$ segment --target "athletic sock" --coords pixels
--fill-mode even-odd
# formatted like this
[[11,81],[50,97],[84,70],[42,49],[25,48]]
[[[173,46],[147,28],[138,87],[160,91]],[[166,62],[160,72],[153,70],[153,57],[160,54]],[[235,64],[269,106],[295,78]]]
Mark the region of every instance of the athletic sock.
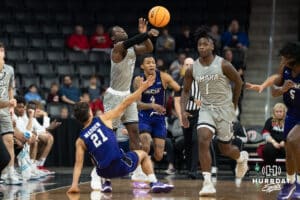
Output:
[[297,176],[297,184],[300,184],[300,173],[298,173]]
[[37,166],[44,166],[44,164],[46,160],[46,158],[42,158],[38,161]]
[[204,181],[207,182],[211,182],[211,173],[209,172],[202,172],[203,178],[204,176]]
[[287,182],[291,184],[294,184],[296,179],[295,174],[289,175],[288,173],[287,175]]
[[148,180],[152,183],[156,183],[157,182],[157,178],[156,178],[155,174],[149,174],[148,176]]
[[141,166],[142,165],[138,165],[135,171],[134,172],[134,173],[139,174],[141,174],[143,172]]
[[240,152],[240,155],[238,159],[235,161],[238,163],[240,163],[244,161],[244,158]]

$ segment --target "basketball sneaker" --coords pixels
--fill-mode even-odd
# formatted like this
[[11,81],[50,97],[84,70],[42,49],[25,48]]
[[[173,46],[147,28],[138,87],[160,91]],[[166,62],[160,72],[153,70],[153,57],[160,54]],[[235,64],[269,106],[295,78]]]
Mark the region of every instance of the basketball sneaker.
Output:
[[243,178],[246,173],[248,170],[248,161],[249,157],[248,152],[244,151],[241,151],[240,154],[243,159],[243,161],[241,162],[237,162],[235,170],[235,174],[236,178]]
[[56,172],[48,170],[46,167],[42,166],[37,166],[38,169],[44,172],[48,175],[55,175]]
[[133,184],[132,184],[134,188],[141,189],[145,189],[149,188],[149,181],[148,177],[145,173],[138,169],[136,169],[133,173],[131,177],[131,179],[133,182]]
[[160,182],[156,182],[154,183],[150,183],[150,187],[151,187],[150,191],[153,193],[164,193],[162,192],[166,193],[171,191],[174,187],[173,185],[165,184]]
[[285,200],[289,199],[292,195],[296,188],[296,185],[294,184],[289,183],[285,183],[282,188],[277,197],[277,200]]
[[91,173],[91,188],[94,190],[101,190],[101,177],[97,174],[96,169],[97,168],[93,168],[92,172]]
[[105,193],[109,193],[113,191],[112,190],[111,181],[110,180],[106,180],[104,179],[102,184],[101,185],[102,189],[101,187],[101,192]]
[[203,184],[202,188],[199,193],[200,196],[215,196],[216,192],[216,190],[213,183],[210,181],[204,181]]
[[293,194],[292,195],[291,200],[299,200],[300,198],[300,184],[299,184],[296,182],[295,186],[296,184],[296,188]]
[[7,174],[7,176],[5,180],[4,179],[5,184],[10,185],[21,185],[22,183],[22,182],[19,178],[15,171],[15,170],[12,171]]
[[163,172],[167,173],[166,174],[170,175],[174,175],[176,172],[177,171],[173,168],[169,168]]

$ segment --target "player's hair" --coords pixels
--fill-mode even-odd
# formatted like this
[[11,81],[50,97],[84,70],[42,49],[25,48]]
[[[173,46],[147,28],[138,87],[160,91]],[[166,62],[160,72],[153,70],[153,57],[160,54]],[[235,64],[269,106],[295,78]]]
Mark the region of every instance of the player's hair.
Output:
[[0,43],[0,48],[5,48],[4,44],[1,42]]
[[212,40],[214,47],[214,49],[212,53],[215,55],[217,52],[216,46],[216,42],[214,38],[211,36],[209,32],[210,32],[210,28],[207,26],[200,26],[199,29],[198,27],[194,33],[194,38],[196,42],[197,43],[200,38],[206,38],[210,40]]
[[121,26],[116,25],[114,26],[113,26],[108,29],[108,33],[110,38],[114,35],[114,28],[119,27]]
[[22,96],[15,96],[15,98],[17,102],[17,104],[24,103],[22,104],[26,105],[26,101],[24,97]]
[[280,55],[293,60],[289,63],[289,66],[293,66],[297,64],[300,64],[300,43],[298,42],[288,42],[280,49],[279,53]]
[[75,104],[74,109],[74,115],[77,120],[82,124],[83,124],[88,120],[90,116],[89,115],[89,110],[90,108],[88,103],[84,102],[79,102]]
[[155,60],[155,56],[154,58],[153,54],[149,53],[145,54],[144,54],[140,56],[140,60],[142,64],[143,63],[145,58],[148,58],[153,57]]

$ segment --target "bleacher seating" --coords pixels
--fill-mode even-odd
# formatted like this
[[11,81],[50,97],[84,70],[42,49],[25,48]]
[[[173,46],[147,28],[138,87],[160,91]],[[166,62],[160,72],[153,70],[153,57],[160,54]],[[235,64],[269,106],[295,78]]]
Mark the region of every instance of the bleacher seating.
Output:
[[[45,88],[48,90],[51,82],[61,82],[61,76],[71,74],[75,79],[74,84],[82,87],[87,85],[87,77],[92,74],[96,73],[102,76],[106,85],[109,83],[110,65],[110,58],[107,53],[99,51],[92,51],[86,54],[69,50],[65,48],[65,40],[67,36],[73,32],[74,26],[79,23],[83,25],[88,35],[92,35],[96,24],[101,23],[108,27],[117,24],[122,26],[128,31],[129,35],[137,34],[137,20],[139,16],[147,17],[148,10],[159,2],[151,1],[142,1],[134,0],[129,2],[120,0],[100,2],[96,0],[92,0],[86,1],[82,0],[72,1],[48,0],[44,1],[34,0],[4,0],[0,2],[1,7],[0,18],[0,41],[4,43],[6,47],[6,57],[7,63],[11,64],[15,67],[17,80],[18,84],[23,87],[36,80],[38,84],[41,83],[41,88]],[[197,1],[188,0],[184,1],[180,1],[175,4],[160,0],[159,4],[167,7],[171,13],[171,21],[169,27],[171,34],[179,33],[181,25],[190,25],[193,29],[203,24],[216,23],[221,26],[221,31],[228,25],[229,19],[236,18],[241,21],[242,26],[247,30],[249,22],[250,2],[249,0],[242,1],[238,0],[205,0]],[[171,62],[176,58],[176,54],[172,53],[160,53],[156,57],[164,57],[167,63]]]

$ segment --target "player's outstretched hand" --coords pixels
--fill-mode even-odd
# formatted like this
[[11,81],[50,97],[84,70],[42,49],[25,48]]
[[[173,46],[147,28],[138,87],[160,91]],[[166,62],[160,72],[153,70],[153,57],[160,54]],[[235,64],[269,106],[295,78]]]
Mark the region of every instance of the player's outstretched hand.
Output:
[[256,91],[260,93],[264,90],[264,87],[262,85],[254,84],[247,82],[246,81],[245,86],[246,89]]
[[147,32],[147,28],[148,22],[145,18],[139,18],[138,21],[138,29],[139,33],[146,33]]
[[159,35],[159,31],[156,29],[151,29],[148,31],[148,35],[151,37],[157,37]]
[[135,79],[137,85],[140,89],[145,90],[149,87],[152,86],[155,80],[154,76],[150,75],[150,77],[149,75],[145,81],[144,82],[143,77],[136,77],[136,81]]
[[66,192],[69,193],[79,193],[80,191],[79,187],[77,186],[71,186],[71,188]]

